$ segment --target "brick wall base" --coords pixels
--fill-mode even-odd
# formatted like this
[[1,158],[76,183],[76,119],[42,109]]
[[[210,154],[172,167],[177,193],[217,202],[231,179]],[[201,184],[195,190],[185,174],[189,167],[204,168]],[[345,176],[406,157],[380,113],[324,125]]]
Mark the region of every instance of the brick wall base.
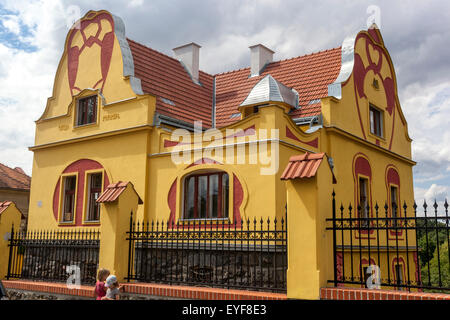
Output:
[[387,290],[381,290],[350,288],[321,288],[321,299],[324,300],[450,300],[450,294],[430,293],[411,292]]
[[[241,290],[231,290],[216,288],[195,287],[181,286],[174,286],[158,284],[142,283],[123,283],[124,291],[121,295],[124,299],[190,299],[213,300],[283,300],[287,299],[286,294],[263,292],[257,292]],[[2,282],[6,290],[12,290],[36,293],[45,293],[54,296],[65,295],[69,299],[74,296],[94,299],[94,286],[82,286],[78,289],[68,289],[65,283],[58,283],[40,282],[17,280],[3,280]],[[33,299],[32,295],[27,294],[22,296]]]

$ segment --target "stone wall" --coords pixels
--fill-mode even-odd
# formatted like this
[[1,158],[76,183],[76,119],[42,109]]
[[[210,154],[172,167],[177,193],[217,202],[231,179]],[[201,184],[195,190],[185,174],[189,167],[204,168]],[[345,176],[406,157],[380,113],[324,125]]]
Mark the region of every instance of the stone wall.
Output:
[[66,272],[67,266],[75,265],[80,268],[81,284],[95,284],[96,280],[96,274],[98,267],[98,249],[92,248],[77,247],[75,243],[68,245],[42,247],[37,244],[34,248],[28,245],[23,249],[23,264],[21,276],[22,279],[55,280],[65,281],[69,278],[70,274]]
[[249,252],[233,248],[233,250],[202,250],[190,249],[176,250],[172,249],[142,248],[137,247],[135,251],[134,271],[137,278],[145,282],[201,284],[209,286],[227,286],[227,284],[246,287],[254,287],[272,289],[276,288],[281,290],[286,287],[286,256],[280,251],[257,251]]

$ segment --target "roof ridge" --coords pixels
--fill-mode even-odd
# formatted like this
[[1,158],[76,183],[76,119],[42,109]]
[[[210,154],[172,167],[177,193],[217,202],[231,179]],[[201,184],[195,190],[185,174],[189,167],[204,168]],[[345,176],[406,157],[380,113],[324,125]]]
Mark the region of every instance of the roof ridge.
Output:
[[[180,62],[180,61],[162,52],[152,48],[146,45],[129,38],[126,38],[127,40],[135,43],[152,51],[158,54],[166,57],[176,62]],[[214,77],[214,75],[206,72],[202,70],[199,69],[199,72],[201,72],[212,77]]]
[[10,170],[11,170],[15,173],[17,173],[28,178],[32,178],[25,173],[23,173],[12,168],[2,163],[0,163],[1,166],[5,167]]
[[[0,162],[0,167],[2,167],[6,168],[7,170],[3,169],[3,170],[0,171],[1,172],[8,178],[14,181],[19,184],[27,187],[30,188],[31,178],[31,177],[18,171],[11,168],[1,163]],[[30,181],[27,182],[24,182],[20,180],[19,180],[8,172],[6,171],[9,170],[15,173],[13,174],[18,174],[22,176],[26,179]]]
[[[342,47],[343,46],[339,46],[337,47],[331,48],[309,53],[306,54],[293,57],[279,60],[270,62],[267,66],[271,65],[270,64],[279,62],[291,60],[309,56],[326,52],[338,49]],[[213,75],[214,77],[220,75],[236,72],[241,71],[246,69],[250,69],[250,67],[245,67],[241,68],[233,70],[221,72]]]

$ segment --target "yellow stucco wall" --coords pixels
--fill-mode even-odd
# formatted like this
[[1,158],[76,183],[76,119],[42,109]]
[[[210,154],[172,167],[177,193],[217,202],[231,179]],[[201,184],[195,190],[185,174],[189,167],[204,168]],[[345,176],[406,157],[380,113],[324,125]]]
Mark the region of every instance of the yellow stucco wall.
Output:
[[[335,189],[337,204],[354,205],[356,194],[354,172],[354,156],[362,153],[370,164],[373,176],[370,182],[373,203],[384,203],[388,196],[386,186],[386,168],[390,165],[397,169],[401,181],[400,200],[412,204],[413,194],[411,142],[395,89],[395,118],[390,117],[384,110],[384,135],[381,139],[370,134],[369,117],[369,102],[386,111],[386,91],[382,88],[375,89],[372,84],[375,77],[380,81],[389,76],[395,81],[395,73],[386,49],[381,44],[382,56],[381,77],[368,73],[364,79],[364,90],[366,97],[359,97],[356,92],[353,73],[342,86],[342,98],[327,97],[322,99],[323,127],[309,134],[295,125],[287,114],[285,105],[274,103],[243,119],[219,131],[223,137],[228,136],[227,129],[254,129],[256,133],[240,138],[220,139],[215,143],[229,145],[234,151],[233,164],[228,163],[225,149],[222,155],[209,153],[210,142],[189,145],[188,149],[197,150],[189,163],[175,164],[171,158],[174,150],[172,134],[174,126],[153,126],[156,99],[153,95],[137,95],[131,86],[129,77],[123,74],[124,59],[117,37],[115,37],[109,72],[102,92],[89,86],[98,80],[99,49],[85,50],[79,61],[80,67],[76,81],[82,91],[72,94],[69,87],[67,70],[68,64],[66,47],[56,74],[53,94],[36,126],[35,146],[30,148],[34,153],[29,215],[29,229],[51,229],[60,228],[53,214],[53,193],[63,171],[70,164],[79,159],[89,159],[101,163],[111,182],[131,181],[144,204],[138,207],[136,217],[140,219],[168,220],[170,215],[169,201],[175,204],[175,218],[179,219],[182,215],[184,177],[192,173],[218,170],[227,172],[230,178],[229,216],[231,220],[234,201],[234,175],[243,187],[242,202],[239,208],[242,219],[283,217],[286,203],[290,201],[287,194],[297,195],[293,207],[288,205],[291,211],[312,210],[288,231],[308,235],[314,225],[315,249],[302,259],[315,261],[318,274],[314,281],[324,286],[330,276],[332,253],[329,241],[323,241],[326,219],[331,217],[331,191]],[[329,178],[331,172],[328,164],[323,163],[320,170],[329,170],[300,186],[294,182],[289,187],[280,177],[291,156],[308,152],[325,152],[333,161],[333,171],[338,183],[333,186]],[[260,171],[268,165],[249,163],[250,155],[256,155],[251,141],[266,142],[268,150],[277,143],[278,167],[274,174],[264,175]],[[98,94],[97,122],[80,128],[75,125],[77,99]],[[363,58],[366,54],[366,37],[356,40],[355,52]],[[211,158],[218,163],[191,165],[201,158]],[[237,164],[238,150],[243,150],[247,162]],[[169,200],[169,191],[175,180],[176,194]],[[289,246],[290,252],[305,243],[296,243]],[[278,137],[271,136],[271,129],[277,129]],[[260,129],[268,131],[268,136],[260,135]],[[313,209],[307,207],[309,202],[314,203]],[[74,36],[75,42],[81,40]]]
[[12,226],[14,226],[14,232],[18,232],[20,224],[22,215],[15,205],[15,203],[11,203],[0,215],[0,280],[6,277],[8,270],[9,253],[8,240],[9,239],[8,234],[10,234],[12,230]]

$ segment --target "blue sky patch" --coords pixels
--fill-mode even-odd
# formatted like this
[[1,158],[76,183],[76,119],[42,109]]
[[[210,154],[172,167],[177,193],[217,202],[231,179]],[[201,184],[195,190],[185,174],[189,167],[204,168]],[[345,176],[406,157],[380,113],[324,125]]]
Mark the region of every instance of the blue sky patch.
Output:
[[29,43],[26,39],[31,37],[34,30],[23,23],[18,18],[17,21],[21,31],[17,34],[13,32],[6,27],[6,23],[11,20],[18,16],[18,14],[11,11],[4,9],[0,4],[0,43],[1,43],[10,48],[21,50],[27,52],[33,52],[38,50],[37,47]]

